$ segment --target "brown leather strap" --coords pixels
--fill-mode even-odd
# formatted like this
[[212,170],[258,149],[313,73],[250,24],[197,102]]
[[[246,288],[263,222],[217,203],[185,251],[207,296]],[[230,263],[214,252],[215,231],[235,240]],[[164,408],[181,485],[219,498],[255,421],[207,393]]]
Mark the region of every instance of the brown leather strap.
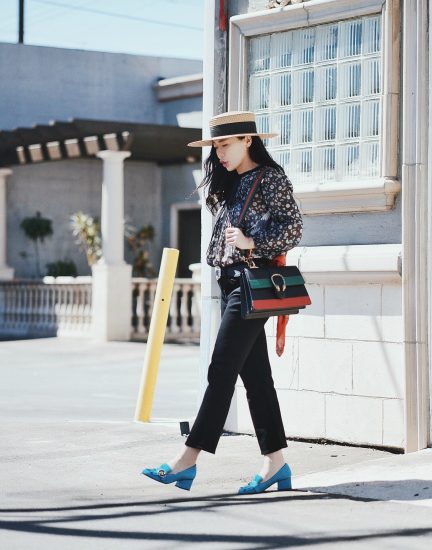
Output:
[[263,177],[265,172],[266,172],[267,168],[263,168],[258,175],[254,181],[243,206],[237,222],[236,226],[239,227],[244,218],[245,215],[250,203],[254,196]]

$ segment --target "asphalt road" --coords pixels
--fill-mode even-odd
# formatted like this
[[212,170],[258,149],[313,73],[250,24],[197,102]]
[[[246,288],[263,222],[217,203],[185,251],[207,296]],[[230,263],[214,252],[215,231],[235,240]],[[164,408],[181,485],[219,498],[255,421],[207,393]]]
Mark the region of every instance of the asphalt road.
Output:
[[[271,490],[261,495],[241,496],[236,494],[239,486],[247,482],[260,467],[261,458],[256,439],[247,435],[224,435],[215,454],[201,453],[196,478],[190,492],[156,483],[139,474],[144,466],[156,466],[176,453],[184,441],[179,431],[178,420],[193,417],[196,411],[199,347],[175,345],[165,346],[155,398],[153,421],[145,424],[133,422],[133,418],[145,346],[138,343],[113,343],[105,344],[59,339],[0,342],[0,402],[1,428],[0,475],[0,549],[46,550],[143,548],[268,549],[294,547],[393,549],[430,548],[432,543],[432,509],[413,497],[397,502],[383,497],[390,484],[374,497],[345,495],[331,486],[337,471],[356,478],[365,466],[378,465],[383,469],[403,456],[372,449],[289,441],[285,454],[294,474],[292,491],[282,492]],[[308,476],[320,476],[316,484],[330,483],[326,489],[311,490]]]

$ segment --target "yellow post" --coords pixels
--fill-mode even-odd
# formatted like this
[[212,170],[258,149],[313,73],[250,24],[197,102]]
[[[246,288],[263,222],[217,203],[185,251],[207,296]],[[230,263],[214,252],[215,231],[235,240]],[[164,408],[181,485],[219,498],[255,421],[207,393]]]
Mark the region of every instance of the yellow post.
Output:
[[150,420],[155,387],[156,383],[160,360],[161,351],[164,339],[175,275],[179,254],[179,250],[171,248],[164,248],[160,268],[156,291],[154,304],[150,324],[139,394],[136,408],[135,417],[135,421],[147,422]]

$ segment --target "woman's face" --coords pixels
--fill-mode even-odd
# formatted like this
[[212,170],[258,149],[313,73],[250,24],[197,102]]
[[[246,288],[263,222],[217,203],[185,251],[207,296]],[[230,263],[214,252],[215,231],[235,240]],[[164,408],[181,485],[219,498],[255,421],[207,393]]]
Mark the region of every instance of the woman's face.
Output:
[[246,136],[240,139],[237,137],[232,137],[221,140],[214,140],[213,145],[216,151],[217,156],[221,164],[229,171],[235,170],[241,165],[243,161],[249,157],[249,147],[252,141],[251,136]]

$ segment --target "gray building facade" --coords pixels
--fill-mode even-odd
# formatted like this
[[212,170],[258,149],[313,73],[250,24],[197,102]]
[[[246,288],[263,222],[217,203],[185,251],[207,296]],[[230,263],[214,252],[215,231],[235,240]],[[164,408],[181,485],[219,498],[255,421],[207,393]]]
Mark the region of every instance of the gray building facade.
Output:
[[[74,119],[81,119],[175,126],[197,125],[200,121],[202,98],[201,61],[75,50],[11,44],[0,44],[0,101],[3,107],[0,111],[0,130],[7,131]],[[54,234],[41,245],[41,266],[47,263],[68,259],[74,261],[80,275],[91,274],[85,256],[75,243],[69,225],[70,215],[80,210],[94,216],[100,216],[102,162],[96,158],[78,158],[11,166],[12,174],[7,177],[6,191],[7,221],[7,264],[14,269],[16,278],[35,277],[34,252],[32,244],[19,227],[22,220],[39,210],[43,216],[52,219]],[[174,246],[179,228],[171,228],[171,202],[192,204],[193,210],[200,204],[197,192],[190,197],[196,186],[193,172],[200,168],[199,158],[184,160],[182,164],[168,165],[150,161],[136,161],[133,157],[125,162],[125,218],[137,228],[150,224],[154,226],[155,237],[150,246],[150,260],[157,269],[163,246]],[[161,99],[157,83],[172,81],[169,93]],[[190,74],[199,82],[190,94],[184,91]],[[195,261],[199,261],[199,241],[192,255]],[[186,84],[177,85],[176,77],[186,78]],[[126,260],[131,263],[132,253],[126,249]],[[169,147],[161,140],[160,147]]]

